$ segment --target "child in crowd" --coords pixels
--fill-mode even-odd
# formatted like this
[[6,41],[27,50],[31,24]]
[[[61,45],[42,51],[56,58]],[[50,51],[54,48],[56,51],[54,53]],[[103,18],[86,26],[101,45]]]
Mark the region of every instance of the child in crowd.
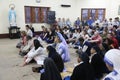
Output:
[[20,49],[22,47],[26,45],[27,43],[26,44],[27,40],[26,37],[27,35],[25,31],[21,31],[21,35],[20,42],[15,46]]
[[24,56],[25,55],[32,49],[33,45],[33,38],[32,40],[31,36],[27,36],[27,39],[26,44],[23,48],[22,46],[19,53],[19,55]]

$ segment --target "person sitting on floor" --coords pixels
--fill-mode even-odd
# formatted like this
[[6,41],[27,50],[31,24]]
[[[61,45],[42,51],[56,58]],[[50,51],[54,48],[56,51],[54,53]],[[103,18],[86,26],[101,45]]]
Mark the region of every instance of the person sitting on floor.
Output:
[[91,55],[90,50],[92,46],[92,44],[87,41],[85,41],[83,37],[81,37],[79,38],[80,46],[79,44],[77,52],[79,53],[79,50],[83,49],[82,50],[83,53],[87,53],[88,57],[89,56]]
[[104,60],[109,70],[113,72],[110,73],[106,76],[105,77],[103,80],[120,80],[120,50],[116,49],[112,49],[108,51],[105,55]]
[[53,60],[55,63],[57,67],[60,72],[63,72],[64,66],[64,64],[61,57],[57,52],[56,49],[51,46],[47,46],[47,48],[46,48],[48,53],[48,57],[53,59]]
[[24,56],[32,49],[33,45],[33,40],[31,36],[27,36],[26,39],[27,37],[27,42],[25,46],[20,49],[19,54],[19,55]]
[[78,63],[79,63],[74,69],[70,80],[95,80],[95,78],[94,71],[92,67],[89,63],[89,57],[85,56],[84,53],[80,53],[78,59]]
[[45,41],[49,44],[49,43],[53,43],[54,41],[54,35],[55,37],[54,31],[51,30],[53,29],[48,29],[48,33],[46,39],[45,37]]
[[30,28],[33,34],[34,37],[35,35],[35,31],[33,26],[31,25],[33,24],[30,24]]
[[54,41],[56,45],[57,46],[55,46],[57,51],[61,56],[63,61],[66,62],[70,61],[70,55],[68,50],[68,46],[65,40],[61,34],[62,33],[57,32],[57,36],[55,37],[55,41]]
[[49,33],[47,28],[45,28],[44,35],[42,39],[45,40],[47,40],[45,39],[49,37]]
[[93,37],[92,35],[92,40],[87,41],[91,43],[94,45],[98,45],[98,47],[101,43],[102,45],[102,38],[97,30],[96,33],[95,31]]
[[29,25],[27,25],[25,26],[27,31],[27,35],[31,36],[32,37],[33,37],[33,33],[30,28]]
[[[60,71],[58,72],[63,72],[64,68],[64,64],[61,57],[57,52],[55,48],[52,46],[47,46],[46,51],[47,49],[48,54],[48,58],[50,58],[54,61],[56,66],[58,67],[56,68]],[[42,66],[36,67],[32,67],[33,72],[38,72],[43,69],[43,64]]]
[[43,69],[39,72],[41,72],[41,75],[40,80],[62,80],[59,70],[58,71],[57,67],[54,62],[51,58],[46,58],[44,61],[44,69]]
[[73,37],[69,38],[69,42],[70,44],[74,44],[78,39],[80,36],[80,34],[76,28],[75,31],[72,36]]
[[26,36],[27,38],[27,35],[25,31],[21,31],[21,36],[20,41],[16,46],[16,48],[20,48],[19,49],[25,46],[27,41]]
[[108,33],[107,36],[107,38],[111,39],[113,42],[113,44],[112,44],[115,49],[118,49],[119,47],[118,41],[117,40],[112,33]]
[[24,66],[27,64],[33,59],[38,63],[36,64],[43,65],[43,62],[46,56],[44,52],[45,52],[44,48],[43,47],[40,43],[39,40],[35,39],[33,43],[34,43],[34,47],[27,53],[28,54],[24,56],[24,60],[25,58],[23,65]]
[[90,61],[89,61],[93,67],[93,68],[95,72],[95,76],[97,80],[98,78],[98,80],[103,77],[103,73],[106,73],[107,72],[107,68],[103,60],[102,56],[98,53],[99,51],[99,47],[98,46],[94,46],[91,48],[91,52]]

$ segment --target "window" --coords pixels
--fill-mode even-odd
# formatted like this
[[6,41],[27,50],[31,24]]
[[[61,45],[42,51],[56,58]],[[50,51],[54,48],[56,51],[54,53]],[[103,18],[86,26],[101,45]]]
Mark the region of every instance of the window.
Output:
[[82,13],[82,19],[84,20],[88,19],[88,10],[83,10]]
[[96,8],[98,9],[92,8],[85,8],[81,9],[81,20],[85,20],[89,19],[89,16],[90,18],[91,16],[94,21],[97,17],[100,21],[103,21],[105,17],[105,9],[103,8]]
[[45,22],[46,24],[47,20],[47,15],[48,9],[46,8],[41,8],[41,13],[42,11],[41,15],[44,16],[42,18],[42,22]]
[[25,22],[27,23],[31,23],[31,8],[29,7],[25,7]]
[[25,23],[47,23],[47,12],[49,11],[49,7],[37,7],[25,6]]

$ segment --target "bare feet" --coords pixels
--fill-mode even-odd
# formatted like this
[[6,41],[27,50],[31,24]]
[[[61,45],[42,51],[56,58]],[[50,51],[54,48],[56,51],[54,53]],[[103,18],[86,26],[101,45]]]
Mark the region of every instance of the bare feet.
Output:
[[25,62],[20,66],[23,67],[28,64]]

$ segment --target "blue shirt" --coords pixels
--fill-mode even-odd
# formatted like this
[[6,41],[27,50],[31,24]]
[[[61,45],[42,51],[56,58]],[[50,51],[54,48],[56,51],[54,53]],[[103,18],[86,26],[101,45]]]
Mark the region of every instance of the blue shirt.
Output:
[[92,25],[94,22],[94,20],[90,19],[88,21],[87,19],[87,23],[89,26],[93,26]]

